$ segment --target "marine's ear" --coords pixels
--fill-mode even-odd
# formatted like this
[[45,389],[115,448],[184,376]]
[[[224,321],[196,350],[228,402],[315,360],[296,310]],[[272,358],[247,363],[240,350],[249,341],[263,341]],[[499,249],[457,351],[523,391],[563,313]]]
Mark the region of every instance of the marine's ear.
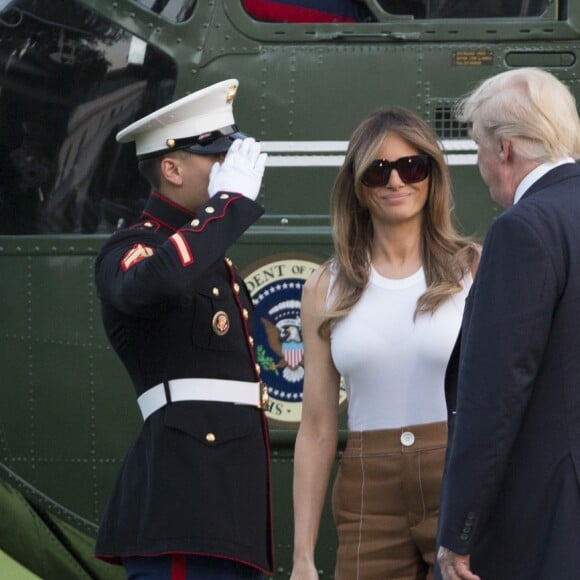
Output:
[[179,158],[172,156],[166,156],[161,159],[160,165],[161,173],[164,179],[173,185],[178,186],[182,185],[183,181],[183,170]]

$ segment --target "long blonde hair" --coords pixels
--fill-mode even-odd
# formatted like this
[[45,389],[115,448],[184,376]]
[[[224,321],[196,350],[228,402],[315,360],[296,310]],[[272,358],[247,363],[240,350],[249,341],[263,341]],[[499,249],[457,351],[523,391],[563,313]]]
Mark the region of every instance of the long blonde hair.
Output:
[[325,265],[333,270],[332,302],[319,328],[319,335],[328,337],[333,324],[348,313],[360,298],[368,283],[370,266],[370,252],[374,233],[370,214],[362,202],[362,174],[377,156],[377,152],[386,134],[390,132],[397,134],[420,152],[429,155],[431,159],[428,198],[423,211],[421,250],[427,289],[418,299],[415,316],[424,313],[432,313],[453,294],[461,290],[460,282],[467,271],[479,258],[478,246],[469,239],[458,235],[450,216],[453,207],[449,173],[435,133],[424,120],[404,108],[393,107],[380,109],[363,120],[352,134],[344,162],[337,176],[330,196],[330,214],[334,246],[334,257]]

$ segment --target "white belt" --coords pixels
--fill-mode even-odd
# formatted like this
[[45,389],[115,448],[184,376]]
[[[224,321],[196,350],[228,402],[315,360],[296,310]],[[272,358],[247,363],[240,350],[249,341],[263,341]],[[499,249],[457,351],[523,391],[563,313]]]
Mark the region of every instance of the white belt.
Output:
[[[232,380],[201,378],[187,378],[167,381],[171,402],[184,401],[204,401],[225,402],[255,406],[262,409],[267,401],[267,388],[258,382],[248,382]],[[168,403],[164,384],[160,383],[141,394],[137,399],[144,421],[153,413]]]

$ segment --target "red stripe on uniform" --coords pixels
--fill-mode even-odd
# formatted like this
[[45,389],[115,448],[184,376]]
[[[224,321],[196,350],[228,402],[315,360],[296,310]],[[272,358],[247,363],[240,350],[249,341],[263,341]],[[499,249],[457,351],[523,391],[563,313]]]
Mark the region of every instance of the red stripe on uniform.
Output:
[[179,231],[169,238],[172,243],[176,249],[180,259],[183,266],[187,266],[193,263],[194,260],[186,240],[183,235]]
[[171,555],[171,571],[170,580],[186,580],[186,555]]

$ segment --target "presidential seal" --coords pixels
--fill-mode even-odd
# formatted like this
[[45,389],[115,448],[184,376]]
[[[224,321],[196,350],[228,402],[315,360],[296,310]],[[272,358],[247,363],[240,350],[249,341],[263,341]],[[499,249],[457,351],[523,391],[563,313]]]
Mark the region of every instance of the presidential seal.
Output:
[[[311,256],[288,254],[272,255],[265,260],[251,265],[243,271],[244,280],[252,297],[255,309],[255,324],[254,345],[256,358],[261,370],[261,381],[267,385],[269,398],[266,414],[270,422],[283,426],[292,427],[298,426],[301,416],[304,371],[303,360],[304,349],[302,340],[300,310],[302,290],[305,282],[321,263],[321,259]],[[344,387],[341,385],[340,400],[342,405],[346,398]]]
[[218,336],[222,336],[226,334],[229,330],[230,324],[228,315],[223,311],[219,311],[214,314],[212,321],[212,326],[213,330]]

